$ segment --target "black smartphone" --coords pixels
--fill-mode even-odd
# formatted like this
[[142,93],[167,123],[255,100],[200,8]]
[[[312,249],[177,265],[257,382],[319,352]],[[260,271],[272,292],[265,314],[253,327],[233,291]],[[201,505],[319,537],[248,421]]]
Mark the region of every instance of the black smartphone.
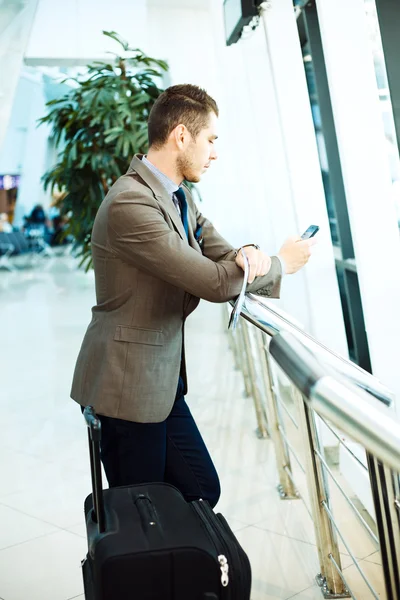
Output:
[[310,239],[311,238],[316,235],[316,234],[319,230],[319,226],[313,225],[312,225],[307,228],[307,229],[303,234],[301,237],[302,240]]

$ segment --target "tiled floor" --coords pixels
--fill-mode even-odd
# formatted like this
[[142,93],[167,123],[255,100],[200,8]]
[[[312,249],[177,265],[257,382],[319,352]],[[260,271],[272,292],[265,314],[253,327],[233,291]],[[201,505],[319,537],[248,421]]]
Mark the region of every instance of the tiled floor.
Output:
[[[0,386],[2,417],[0,450],[0,600],[56,600],[83,599],[80,562],[86,551],[85,529],[83,523],[83,500],[90,490],[86,430],[78,408],[69,398],[70,382],[75,360],[94,300],[93,277],[77,271],[71,259],[54,259],[39,269],[14,273],[0,272],[0,324],[2,335],[0,354],[1,375]],[[252,600],[293,599],[319,599],[323,596],[313,581],[319,569],[311,520],[300,501],[281,501],[276,491],[275,457],[271,442],[255,437],[256,423],[251,399],[244,399],[242,377],[233,367],[233,362],[223,330],[220,306],[203,303],[187,323],[187,349],[190,389],[188,400],[220,473],[222,484],[222,497],[217,508],[225,514],[250,557],[253,570]],[[357,549],[362,565],[383,598],[378,554],[369,546],[359,543]],[[371,598],[349,557],[342,554],[346,575],[358,600]]]

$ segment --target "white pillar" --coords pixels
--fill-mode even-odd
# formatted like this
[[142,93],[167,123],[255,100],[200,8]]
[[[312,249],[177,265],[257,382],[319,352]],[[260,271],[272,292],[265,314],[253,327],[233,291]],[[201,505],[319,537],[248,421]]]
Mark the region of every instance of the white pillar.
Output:
[[[290,291],[291,298],[284,303],[294,315],[302,278],[307,291],[306,301],[309,312],[309,330],[316,338],[344,356],[348,355],[342,312],[337,280],[327,212],[316,141],[301,49],[293,7],[292,0],[275,0],[263,15],[268,50],[271,63],[279,121],[282,132],[286,165],[285,173],[280,175],[283,188],[290,182],[291,197],[277,195],[272,204],[275,221],[282,236],[287,230],[287,222],[296,224],[296,233],[300,234],[312,223],[320,226],[319,242],[308,266],[297,275],[288,277],[283,286]],[[265,164],[267,177],[274,177],[274,173]]]
[[400,243],[395,208],[391,193],[391,181],[372,55],[366,26],[364,0],[336,0],[332,2],[317,0],[317,4],[322,40],[346,193],[367,334],[373,371],[379,379],[394,391],[400,401],[399,355],[398,348],[400,333]]
[[4,140],[9,121],[22,64],[25,48],[28,41],[30,31],[34,18],[38,0],[28,0],[22,5],[8,3],[4,5],[0,2],[0,29],[1,33],[0,38],[0,148]]
[[[17,113],[13,119],[14,128],[10,133],[9,143],[16,139],[16,133],[18,133],[18,125],[23,127],[24,133],[22,152],[19,157],[20,163],[19,171],[21,176],[14,219],[14,224],[20,227],[23,223],[23,217],[29,214],[36,204],[41,204],[47,210],[51,197],[49,191],[45,192],[41,178],[46,169],[46,157],[48,150],[48,140],[50,133],[50,127],[46,124],[37,127],[37,121],[46,113],[44,88],[41,74],[23,72],[19,84],[15,108]],[[26,97],[30,97],[29,108],[22,112],[22,106]]]

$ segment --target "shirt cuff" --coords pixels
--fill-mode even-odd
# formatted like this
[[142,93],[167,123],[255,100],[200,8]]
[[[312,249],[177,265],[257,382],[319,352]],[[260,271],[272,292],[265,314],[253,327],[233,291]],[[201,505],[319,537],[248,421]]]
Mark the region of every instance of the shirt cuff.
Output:
[[286,267],[284,259],[278,254],[277,257],[279,260],[281,265],[282,271],[282,276],[283,278],[286,274]]

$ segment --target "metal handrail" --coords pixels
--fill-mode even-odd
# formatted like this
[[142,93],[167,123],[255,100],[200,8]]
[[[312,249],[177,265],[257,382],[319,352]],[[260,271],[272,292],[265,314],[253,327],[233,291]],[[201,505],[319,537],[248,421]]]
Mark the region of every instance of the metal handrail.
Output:
[[394,414],[365,392],[348,383],[344,383],[327,374],[322,366],[309,351],[295,338],[287,333],[282,333],[271,341],[270,348],[271,355],[301,392],[311,408],[361,444],[377,458],[395,470],[400,472],[400,422],[395,418]]
[[391,405],[395,398],[394,393],[385,386],[374,376],[355,364],[331,350],[307,333],[289,316],[280,309],[276,310],[262,298],[253,294],[246,294],[241,316],[271,337],[281,333],[290,333],[301,341],[303,345],[310,349],[316,358],[327,366],[332,368],[336,374],[340,374],[353,383],[371,394],[387,405]]
[[[281,333],[272,339],[269,346],[269,351],[274,360],[285,373],[300,393],[308,412],[308,419],[314,413],[323,417],[362,445],[367,451],[371,486],[374,498],[374,505],[381,552],[383,559],[382,565],[385,584],[388,597],[399,599],[400,581],[399,577],[400,549],[398,542],[400,527],[398,516],[394,514],[396,494],[394,483],[400,470],[400,422],[389,408],[364,391],[325,372],[325,368],[301,342],[289,333]],[[328,473],[355,510],[356,514],[369,534],[378,542],[377,538],[333,475],[323,456],[318,440],[312,441],[312,422],[308,420],[311,435],[311,453],[318,458],[323,469],[322,473]],[[375,599],[379,597],[350,549],[331,512],[328,501],[321,497],[319,502],[352,559],[361,576]],[[328,538],[337,550],[337,546],[331,533]],[[339,570],[339,574],[345,586],[345,578]],[[324,485],[324,493],[329,489]],[[348,588],[339,591],[349,592]],[[334,557],[337,565],[339,560]]]
[[[243,370],[244,363],[251,365],[252,374],[250,384],[259,428],[267,428],[274,446],[279,479],[278,491],[282,499],[303,498],[297,489],[291,465],[291,457],[298,463],[307,481],[307,494],[311,502],[311,509],[305,504],[313,520],[320,566],[316,580],[325,598],[355,597],[348,585],[341,564],[338,537],[342,540],[360,575],[374,598],[378,596],[339,528],[331,509],[329,478],[337,486],[361,525],[375,543],[379,542],[382,559],[383,578],[388,596],[394,600],[400,600],[400,504],[399,495],[400,447],[400,422],[390,407],[395,396],[370,374],[334,353],[307,334],[287,315],[267,305],[261,300],[248,295],[238,325],[238,335],[230,337],[231,347],[236,348],[236,363]],[[366,448],[367,467],[357,459],[369,476],[373,498],[377,536],[373,531],[339,481],[327,462],[319,428],[319,419],[324,422],[348,451],[353,454],[335,431],[335,427]],[[300,460],[286,432],[281,407],[297,428],[304,446],[304,462]],[[284,372],[291,383],[292,404],[297,413],[296,419],[283,401],[284,393],[278,371]],[[246,337],[245,356],[240,360],[239,340]],[[262,379],[254,378],[260,368]],[[261,408],[264,401],[266,410],[264,418]]]

